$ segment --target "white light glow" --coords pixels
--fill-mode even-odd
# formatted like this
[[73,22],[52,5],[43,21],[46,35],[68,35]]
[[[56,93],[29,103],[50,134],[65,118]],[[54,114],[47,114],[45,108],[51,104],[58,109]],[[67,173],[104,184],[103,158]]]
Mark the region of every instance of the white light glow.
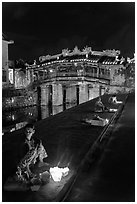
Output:
[[13,104],[14,102],[14,98],[13,97],[11,101],[12,101]]
[[15,120],[15,115],[12,115],[12,120]]
[[116,112],[118,110],[116,109],[110,109],[110,111],[112,111]]
[[50,172],[51,176],[55,182],[57,182],[61,181],[61,178],[67,175],[68,175],[69,169],[68,167],[62,168],[56,167],[52,167],[54,168],[50,168]]

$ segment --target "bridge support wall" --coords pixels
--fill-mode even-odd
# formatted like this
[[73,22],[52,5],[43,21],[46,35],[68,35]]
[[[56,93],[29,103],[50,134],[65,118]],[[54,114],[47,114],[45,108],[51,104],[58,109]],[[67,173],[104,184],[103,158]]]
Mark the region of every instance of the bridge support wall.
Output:
[[67,87],[66,90],[66,103],[73,103],[73,104],[77,103],[77,96],[76,89],[76,85],[72,85],[74,86]]
[[81,84],[79,86],[79,104],[83,103],[87,101],[88,101],[89,97],[88,89],[88,85],[85,83]]
[[52,109],[52,114],[54,115],[63,111],[63,106],[62,105],[60,106],[53,106]]
[[52,84],[52,105],[62,105],[63,103],[63,91],[62,84]]
[[106,88],[104,86],[100,85],[100,95],[104,95],[105,93]]
[[[70,85],[65,86],[62,84],[57,84],[53,83],[46,85],[45,84],[41,85],[41,103],[39,104],[44,105],[59,106],[65,104],[77,104],[77,105],[93,99],[105,93],[105,86],[100,85],[98,82],[92,82],[90,83],[84,82],[82,83],[78,83],[68,86]],[[56,110],[55,111],[56,113]]]
[[42,106],[41,109],[41,119],[44,119],[50,116],[50,111],[49,106]]
[[89,100],[91,100],[99,96],[100,94],[99,88],[100,90],[99,84],[95,84],[97,85],[93,85],[93,87],[90,87],[89,90]]
[[44,84],[42,85],[41,86],[41,105],[49,105],[49,98],[50,94],[49,90],[49,86],[48,86]]
[[89,84],[88,87],[89,96],[89,100],[92,100],[93,98],[93,84]]

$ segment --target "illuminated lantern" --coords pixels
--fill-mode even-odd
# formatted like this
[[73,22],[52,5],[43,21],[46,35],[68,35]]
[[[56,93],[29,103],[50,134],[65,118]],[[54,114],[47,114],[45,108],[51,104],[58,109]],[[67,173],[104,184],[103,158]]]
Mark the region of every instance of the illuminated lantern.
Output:
[[59,182],[61,180],[62,176],[62,172],[60,168],[56,167],[52,168],[50,168],[50,173],[52,177],[55,182]]
[[54,168],[50,168],[50,172],[52,179],[56,182],[62,181],[61,180],[61,178],[67,175],[68,175],[69,168],[68,167],[62,168],[56,167],[52,167]]

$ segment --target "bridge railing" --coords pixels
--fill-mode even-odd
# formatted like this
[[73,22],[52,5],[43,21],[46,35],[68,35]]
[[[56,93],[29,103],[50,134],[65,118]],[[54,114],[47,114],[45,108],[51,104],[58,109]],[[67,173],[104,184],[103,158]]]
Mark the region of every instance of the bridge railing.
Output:
[[110,75],[104,74],[99,74],[98,78],[110,80]]
[[98,74],[97,73],[85,72],[84,75],[84,77],[89,77],[98,78]]
[[77,77],[78,75],[78,73],[76,72],[57,72],[56,75],[56,77],[63,77],[61,76],[65,77],[63,76],[68,77],[75,77],[73,76]]
[[110,78],[110,76],[109,75],[95,72],[82,72],[80,73],[76,71],[72,71],[70,72],[59,72],[49,73],[45,75],[45,73],[43,76],[39,76],[35,81],[41,81],[55,78],[60,77],[88,77],[99,78],[109,80]]

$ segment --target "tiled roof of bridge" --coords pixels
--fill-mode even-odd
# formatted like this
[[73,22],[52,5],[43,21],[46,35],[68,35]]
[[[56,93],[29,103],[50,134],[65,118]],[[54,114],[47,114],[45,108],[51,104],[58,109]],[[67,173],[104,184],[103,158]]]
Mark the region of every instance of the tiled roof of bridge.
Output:
[[94,62],[98,62],[102,56],[98,55],[96,55],[90,54],[88,57],[88,59],[94,61]]
[[62,60],[69,61],[67,62],[74,60],[81,59],[85,59],[89,60],[94,63],[111,63],[115,62],[116,58],[115,60],[115,57],[113,57],[105,55],[102,56],[98,55],[94,55],[90,54],[89,54],[87,59],[86,56],[87,55],[75,55],[67,56],[59,55],[61,56],[57,59],[58,58],[54,58],[46,59],[39,63],[41,64],[45,63],[49,63]]
[[40,64],[53,62],[58,60],[55,58],[53,59],[48,59],[44,61],[40,62]]
[[115,62],[116,58],[114,57],[112,57],[104,55],[105,56],[102,56],[98,62],[99,63],[104,63],[109,62],[107,63]]
[[40,56],[39,59],[40,63],[46,63],[54,61],[63,60],[69,60],[67,61],[78,59],[85,59],[90,60],[94,62],[98,62],[99,61],[100,63],[104,61],[102,60],[107,60],[111,62],[115,60],[115,57],[120,55],[120,51],[118,50],[109,50],[97,51],[93,51],[91,47],[87,47],[87,45],[81,52],[76,45],[75,47],[72,51],[67,48],[62,50],[62,53],[54,55],[50,56],[52,55]]
[[81,51],[79,50],[77,46],[75,46],[75,47],[72,51],[67,48],[62,50],[62,53],[54,55],[50,56],[52,55],[40,56],[39,59],[39,66],[51,65],[53,63],[70,63],[79,61],[83,61],[95,64],[100,63],[106,65],[104,64],[109,64],[111,65],[116,64],[120,64],[124,61],[120,59],[119,60],[120,52],[119,50],[109,50],[97,51],[93,51],[91,47],[87,47],[87,46]]

